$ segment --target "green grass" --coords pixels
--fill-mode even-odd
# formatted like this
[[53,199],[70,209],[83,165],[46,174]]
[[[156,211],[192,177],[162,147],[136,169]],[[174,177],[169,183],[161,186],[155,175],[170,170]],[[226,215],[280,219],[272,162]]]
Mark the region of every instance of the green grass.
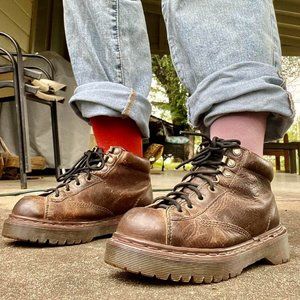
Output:
[[[165,160],[165,170],[176,170],[176,167],[181,163],[179,162],[174,162],[172,158],[169,158]],[[159,159],[159,160],[154,163],[153,168],[156,169],[161,170],[163,162],[162,158]],[[187,164],[186,166],[186,170],[190,170],[192,166],[191,164]],[[183,170],[183,168],[180,168],[180,170]]]

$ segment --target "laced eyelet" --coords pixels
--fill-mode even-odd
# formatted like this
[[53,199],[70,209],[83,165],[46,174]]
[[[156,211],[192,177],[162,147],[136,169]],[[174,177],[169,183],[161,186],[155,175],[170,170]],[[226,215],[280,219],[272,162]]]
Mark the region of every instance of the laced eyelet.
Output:
[[[206,198],[216,196],[210,193],[219,193],[221,188],[217,183],[221,180],[223,181],[225,177],[234,177],[236,174],[234,167],[238,165],[238,160],[233,157],[242,155],[243,151],[240,147],[240,142],[236,140],[223,140],[216,137],[212,139],[202,136],[203,140],[195,157],[187,160],[180,164],[177,168],[182,167],[189,163],[191,163],[193,167],[190,172],[185,175],[180,183],[175,186],[170,193],[165,196],[159,197],[161,201],[158,205],[158,207],[166,208],[175,206],[180,214],[181,212],[182,199],[186,202],[184,211],[191,208],[190,193],[187,193],[186,190],[194,191],[193,196],[197,196],[200,202]],[[206,183],[203,187],[208,192],[202,194],[197,181],[193,181],[194,178],[199,178]]]
[[213,193],[217,192],[216,191],[216,189],[214,188],[210,188],[212,187],[208,186],[208,190]]
[[114,154],[116,154],[117,155],[121,153],[121,149],[119,148],[114,148],[113,153]]
[[227,166],[231,168],[233,168],[237,165],[236,164],[235,160],[231,159],[230,158],[227,162]]
[[189,205],[187,206],[189,209],[193,209],[193,205]]
[[113,158],[109,156],[107,160],[108,165],[109,164],[111,164],[115,161],[114,160]]
[[219,175],[216,175],[216,179],[212,181],[215,183],[219,183],[220,180]]
[[225,169],[223,173],[223,177],[224,176],[228,178],[231,178],[232,177],[232,173],[229,171]]
[[232,151],[233,155],[238,156],[240,156],[242,154],[242,150],[239,148],[236,148],[232,149]]
[[55,198],[59,198],[59,190],[65,192],[70,191],[74,185],[81,186],[80,178],[83,178],[83,176],[80,176],[86,174],[89,178],[90,181],[91,176],[89,172],[94,171],[100,172],[105,166],[105,156],[102,150],[96,147],[92,149],[94,150],[89,150],[76,162],[72,168],[60,175],[57,179],[59,183],[56,188],[47,189],[45,192],[49,192]]

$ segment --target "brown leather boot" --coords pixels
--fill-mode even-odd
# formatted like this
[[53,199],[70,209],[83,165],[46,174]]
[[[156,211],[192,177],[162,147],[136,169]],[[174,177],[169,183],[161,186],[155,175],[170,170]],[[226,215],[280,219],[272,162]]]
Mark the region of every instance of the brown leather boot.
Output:
[[168,195],[159,198],[151,206],[144,208],[136,208],[128,212],[121,220],[116,232],[107,245],[105,259],[107,263],[131,272],[161,279],[187,282],[192,281],[198,283],[218,282],[239,275],[244,268],[262,259],[266,259],[273,264],[279,264],[289,260],[289,249],[286,229],[280,224],[278,212],[270,184],[273,178],[273,169],[270,163],[246,149],[240,147],[240,141],[227,141],[215,138],[211,141],[207,138],[203,144],[200,153],[190,161],[194,167]]
[[88,242],[97,237],[113,233],[122,215],[133,207],[144,206],[152,203],[152,193],[149,173],[150,165],[148,161],[117,147],[112,147],[105,155],[98,147],[85,153],[75,166],[58,180],[63,182],[55,188],[39,196],[28,196],[21,199],[15,206],[10,216],[4,223],[3,236],[18,240],[62,245],[67,244],[76,244]]

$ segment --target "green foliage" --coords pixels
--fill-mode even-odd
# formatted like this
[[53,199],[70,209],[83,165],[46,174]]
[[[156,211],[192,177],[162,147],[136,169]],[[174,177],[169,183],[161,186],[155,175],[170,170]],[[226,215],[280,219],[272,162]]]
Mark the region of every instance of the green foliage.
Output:
[[153,60],[153,71],[155,76],[157,80],[164,88],[169,101],[168,103],[162,102],[152,102],[154,106],[163,110],[169,110],[171,114],[172,123],[176,125],[187,127],[187,116],[186,101],[188,94],[186,90],[180,81],[177,75],[170,56],[168,55],[161,56],[157,55],[153,55],[152,62]]
[[[171,59],[170,55],[158,56],[160,55],[153,55],[152,59],[153,63],[153,69],[154,75],[159,84],[155,89],[154,92],[166,94],[168,98],[168,102],[153,101],[152,103],[154,106],[162,111],[161,116],[167,118],[167,112],[170,112],[171,116],[171,120],[173,124],[188,127],[187,120],[186,100],[188,96],[188,92],[181,83],[177,75]],[[285,79],[286,77],[288,84],[300,77],[300,57],[283,57],[282,62],[282,74]],[[290,141],[300,140],[300,118],[298,117],[288,132]]]
[[287,56],[282,58],[282,68],[281,72],[283,76],[287,81],[289,83],[294,80],[300,77],[300,58],[295,56]]
[[[300,57],[292,56],[287,56],[282,58],[282,72],[281,72],[283,76],[286,80],[288,84],[290,84],[294,81],[300,77]],[[299,141],[300,139],[300,118],[298,114],[295,119],[293,124],[288,131],[289,141]]]
[[289,139],[290,142],[296,141],[300,141],[300,117],[297,117],[294,121],[293,125],[290,128],[287,132]]

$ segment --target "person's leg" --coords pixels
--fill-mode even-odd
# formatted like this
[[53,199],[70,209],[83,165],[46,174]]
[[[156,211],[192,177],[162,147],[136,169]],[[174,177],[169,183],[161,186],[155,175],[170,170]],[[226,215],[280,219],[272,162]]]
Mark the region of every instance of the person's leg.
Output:
[[[148,123],[151,111],[151,106],[147,99],[150,88],[152,75],[150,49],[142,5],[140,1],[122,0],[104,1],[88,0],[84,1],[76,0],[64,0],[65,28],[69,52],[78,87],[70,101],[71,105],[78,114],[92,124],[98,145],[106,150],[111,146],[120,146],[141,156],[142,137],[149,137]],[[112,133],[106,129],[110,126],[115,129]],[[132,143],[124,143],[124,136]]]
[[102,116],[97,116],[90,119],[92,125],[97,144],[106,152],[111,146],[116,144],[130,152],[141,157],[143,156],[143,144],[141,134],[138,128],[133,120],[129,118],[125,118]]
[[37,196],[24,197],[14,207],[11,216],[4,222],[3,235],[18,240],[64,245],[88,242],[96,237],[113,233],[122,215],[130,209],[137,206],[146,206],[152,202],[152,192],[150,178],[150,164],[148,160],[141,158],[141,138],[149,135],[148,125],[151,108],[147,98],[151,81],[151,60],[144,16],[140,1],[122,0],[64,0],[66,29],[69,51],[76,79],[79,86],[70,102],[75,111],[83,118],[92,123],[100,149],[96,147],[86,152],[72,168],[58,178],[59,183],[57,187]]
[[280,57],[278,34],[276,26],[272,0],[245,0],[241,1],[223,0],[163,0],[163,10],[167,26],[169,42],[173,60],[179,76],[192,94],[188,101],[189,118],[192,124],[208,132],[211,126],[211,135],[217,135],[221,137],[205,138],[200,148],[200,153],[187,162],[192,163],[193,168],[169,194],[160,198],[150,207],[131,210],[121,219],[116,233],[107,245],[106,262],[134,272],[163,279],[188,282],[217,282],[239,275],[246,266],[265,258],[275,265],[289,260],[289,250],[286,229],[280,224],[278,211],[270,185],[274,175],[273,166],[253,151],[261,155],[264,140],[276,139],[282,136],[292,122],[294,112],[283,81],[278,74]]
[[[240,139],[243,145],[247,146],[256,153],[261,154],[263,140],[260,136],[265,135],[265,141],[279,139],[292,123],[294,111],[283,81],[279,74],[281,55],[280,43],[272,0],[238,1],[222,0],[204,1],[164,1],[164,8],[172,57],[179,76],[192,95],[188,101],[189,118],[192,125],[201,128],[203,132],[208,133],[211,126],[211,136]],[[249,130],[249,121],[257,134],[246,134]],[[223,127],[224,121],[223,116],[226,116],[226,133]],[[265,131],[263,118],[267,119]],[[263,112],[267,114],[255,114]]]
[[266,125],[267,121],[268,113],[262,112],[246,112],[244,113],[237,113],[227,114],[216,119],[212,124],[210,128],[210,136],[214,137],[216,136],[225,139],[232,139],[232,138],[240,140],[243,147],[244,147],[260,156],[263,156],[263,152],[266,129]]

